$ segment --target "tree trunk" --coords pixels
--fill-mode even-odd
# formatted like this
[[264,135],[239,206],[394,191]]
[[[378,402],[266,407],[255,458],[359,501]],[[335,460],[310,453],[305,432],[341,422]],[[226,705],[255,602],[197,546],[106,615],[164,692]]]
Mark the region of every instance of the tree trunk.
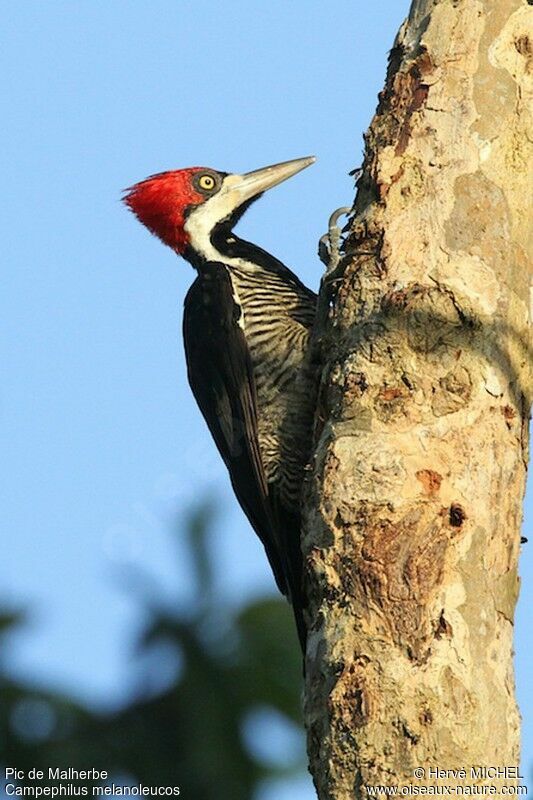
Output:
[[[515,700],[512,658],[513,618],[518,589],[521,508],[526,472],[531,352],[527,347],[529,274],[527,255],[533,163],[527,129],[531,107],[533,44],[530,38],[533,8],[522,0],[415,0],[392,50],[386,84],[366,138],[366,153],[340,268],[325,279],[321,294],[322,313],[315,339],[322,370],[314,461],[308,485],[304,542],[310,608],[305,707],[311,769],[320,800],[353,800],[372,786],[514,784],[512,769],[507,778],[470,772],[472,767],[512,767],[519,758],[519,716]],[[435,777],[435,770],[466,769],[466,776]]]

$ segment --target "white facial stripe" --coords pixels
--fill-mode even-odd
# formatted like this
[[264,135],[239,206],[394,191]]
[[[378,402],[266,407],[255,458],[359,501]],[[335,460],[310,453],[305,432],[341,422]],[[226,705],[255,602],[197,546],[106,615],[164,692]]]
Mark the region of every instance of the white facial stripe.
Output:
[[210,242],[210,235],[215,225],[229,216],[243,202],[243,198],[234,187],[243,180],[239,175],[231,175],[225,179],[219,192],[194,209],[189,215],[183,229],[188,234],[191,245],[198,253],[208,260],[220,260],[220,255]]

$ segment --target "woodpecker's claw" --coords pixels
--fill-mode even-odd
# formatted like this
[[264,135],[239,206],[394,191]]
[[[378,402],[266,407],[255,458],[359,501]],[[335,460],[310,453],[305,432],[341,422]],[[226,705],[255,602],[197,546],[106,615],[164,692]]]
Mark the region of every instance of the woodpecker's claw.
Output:
[[340,257],[341,229],[337,224],[340,217],[347,215],[351,212],[351,208],[347,207],[341,207],[331,214],[328,225],[328,232],[319,240],[318,249],[318,253],[319,257],[326,267],[326,276],[333,272],[339,263]]

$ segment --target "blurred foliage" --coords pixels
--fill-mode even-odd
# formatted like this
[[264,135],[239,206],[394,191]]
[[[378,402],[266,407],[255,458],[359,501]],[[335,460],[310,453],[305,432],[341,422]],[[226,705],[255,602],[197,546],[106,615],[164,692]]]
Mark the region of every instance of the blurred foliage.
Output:
[[[280,766],[262,761],[250,748],[242,731],[248,716],[259,708],[271,708],[292,724],[300,724],[301,663],[289,607],[281,598],[257,600],[237,613],[223,608],[214,593],[214,576],[207,542],[213,521],[213,509],[206,504],[189,515],[185,529],[195,586],[193,602],[177,612],[152,589],[148,594],[139,574],[134,578],[148,621],[137,645],[137,655],[148,664],[147,674],[163,670],[166,680],[163,688],[155,691],[149,680],[135,690],[128,704],[114,713],[99,714],[67,698],[46,691],[37,691],[8,678],[0,660],[0,763],[26,771],[34,767],[47,773],[49,767],[106,770],[118,785],[127,782],[149,786],[181,786],[181,795],[198,800],[250,800],[259,780],[302,769],[302,753],[295,753],[291,763]],[[0,642],[3,652],[11,631],[23,622],[15,615],[0,616]]]

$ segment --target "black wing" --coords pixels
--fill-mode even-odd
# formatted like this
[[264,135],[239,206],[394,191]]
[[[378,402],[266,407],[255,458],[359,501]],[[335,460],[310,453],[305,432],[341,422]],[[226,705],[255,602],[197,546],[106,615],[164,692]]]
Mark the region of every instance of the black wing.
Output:
[[269,494],[258,443],[256,394],[250,355],[243,331],[239,325],[240,310],[234,299],[230,277],[224,265],[212,262],[202,266],[202,273],[194,282],[185,299],[183,329],[189,382],[194,395],[228,470],[235,493],[250,522],[264,546],[279,589],[285,594],[289,593],[284,565],[285,560],[279,544],[270,506]]

